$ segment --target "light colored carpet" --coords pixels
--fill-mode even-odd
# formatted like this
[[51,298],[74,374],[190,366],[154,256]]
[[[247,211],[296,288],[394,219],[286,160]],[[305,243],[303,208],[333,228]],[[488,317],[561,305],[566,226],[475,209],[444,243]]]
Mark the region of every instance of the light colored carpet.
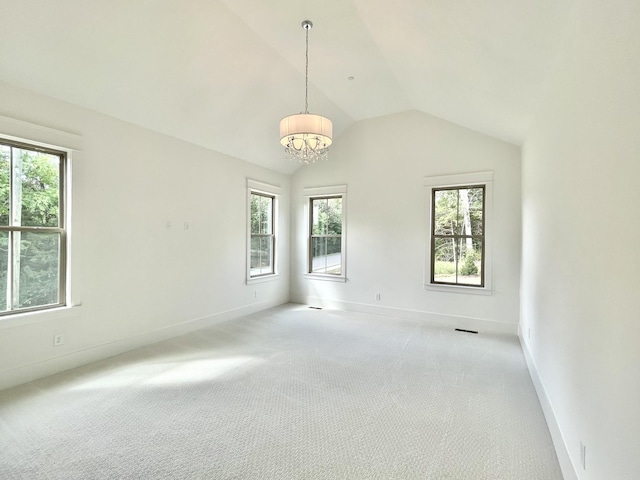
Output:
[[558,480],[562,478],[545,422],[516,337],[466,334],[395,319],[288,305],[233,321],[22,386],[0,392],[0,479],[373,479]]

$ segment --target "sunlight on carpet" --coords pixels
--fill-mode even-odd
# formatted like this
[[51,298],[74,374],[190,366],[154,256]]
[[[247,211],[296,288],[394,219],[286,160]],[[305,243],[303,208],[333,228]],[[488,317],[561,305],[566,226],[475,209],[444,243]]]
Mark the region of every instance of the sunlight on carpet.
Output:
[[509,336],[473,335],[392,318],[327,310],[314,310],[288,305],[232,321],[18,387],[0,392],[0,479],[31,479],[355,479],[562,480],[556,456],[517,338]]

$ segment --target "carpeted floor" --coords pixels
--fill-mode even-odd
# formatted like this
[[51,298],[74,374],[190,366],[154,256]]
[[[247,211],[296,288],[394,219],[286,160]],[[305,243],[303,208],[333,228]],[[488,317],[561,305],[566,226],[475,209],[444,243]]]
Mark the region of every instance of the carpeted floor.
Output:
[[26,479],[377,479],[562,480],[561,474],[546,425],[516,337],[468,334],[389,318],[287,305],[217,326],[15,388],[0,392],[0,479]]

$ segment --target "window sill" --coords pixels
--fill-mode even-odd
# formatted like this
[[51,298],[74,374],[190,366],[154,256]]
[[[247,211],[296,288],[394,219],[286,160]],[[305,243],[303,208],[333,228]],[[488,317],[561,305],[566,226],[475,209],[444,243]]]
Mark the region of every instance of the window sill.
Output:
[[81,304],[77,306],[69,306],[53,308],[45,310],[11,314],[0,317],[0,330],[8,328],[18,327],[26,325],[64,318],[76,317],[80,315],[82,308]]
[[469,294],[478,295],[491,296],[493,291],[489,288],[484,287],[475,287],[456,285],[445,285],[425,284],[424,287],[425,290],[443,292],[452,293]]
[[332,281],[335,282],[346,282],[347,278],[343,276],[330,275],[326,274],[317,274],[307,273],[303,275],[303,277],[310,280]]
[[269,274],[271,275],[266,275],[262,276],[254,277],[247,279],[246,284],[248,285],[261,283],[273,281],[277,280],[279,278],[279,274]]

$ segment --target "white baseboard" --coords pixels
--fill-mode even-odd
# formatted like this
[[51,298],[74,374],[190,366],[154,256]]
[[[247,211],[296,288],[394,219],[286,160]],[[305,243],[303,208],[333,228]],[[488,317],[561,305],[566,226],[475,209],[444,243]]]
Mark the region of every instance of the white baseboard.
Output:
[[564,480],[578,480],[578,476],[570,457],[568,449],[557,420],[553,407],[547,394],[542,380],[539,375],[531,354],[526,343],[523,339],[521,334],[518,335],[530,375],[546,420],[562,472]]
[[436,326],[450,327],[489,333],[517,335],[517,324],[499,322],[494,320],[422,311],[343,301],[311,296],[302,298],[301,303],[319,307],[392,317],[420,322]]
[[81,366],[175,337],[217,324],[284,304],[288,302],[288,298],[254,303],[164,327],[107,343],[98,345],[45,360],[32,363],[5,370],[0,372],[0,390],[22,384]]

